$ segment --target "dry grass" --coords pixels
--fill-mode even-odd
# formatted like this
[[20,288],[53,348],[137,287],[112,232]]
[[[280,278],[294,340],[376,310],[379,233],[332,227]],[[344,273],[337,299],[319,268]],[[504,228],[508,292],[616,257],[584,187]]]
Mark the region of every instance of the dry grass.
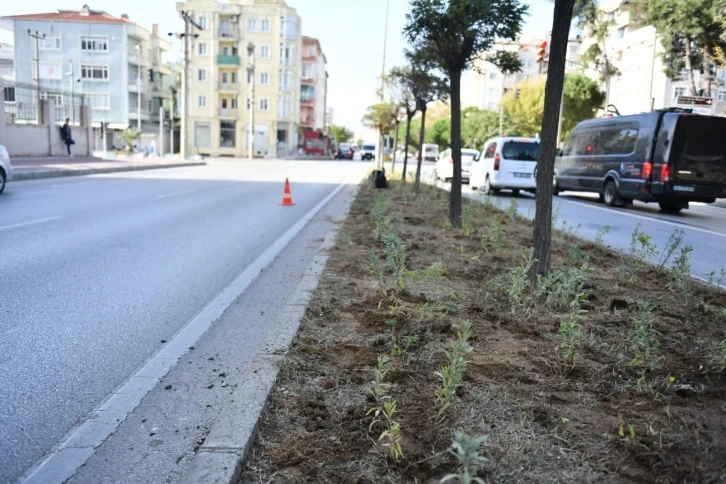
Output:
[[[469,231],[453,231],[446,222],[448,193],[425,185],[418,196],[395,181],[387,191],[391,218],[406,246],[407,280],[395,318],[380,294],[376,277],[369,272],[369,250],[375,249],[384,263],[383,244],[373,239],[374,225],[369,212],[378,193],[365,186],[355,201],[281,372],[241,482],[434,483],[457,468],[457,461],[447,452],[456,431],[488,436],[479,475],[492,482],[721,482],[726,474],[726,379],[708,367],[709,346],[723,337],[724,322],[717,317],[719,308],[726,307],[726,297],[701,287],[691,287],[689,299],[676,298],[666,289],[667,279],[647,268],[639,272],[633,285],[615,268],[622,263],[619,255],[560,233],[556,235],[553,260],[556,270],[564,267],[573,244],[590,266],[580,323],[583,337],[573,370],[564,364],[557,335],[560,322],[570,309],[524,292],[524,303],[514,310],[503,283],[507,273],[524,262],[531,243],[531,222],[500,216],[501,226],[493,228],[496,210],[466,200]],[[365,414],[375,405],[369,393],[377,357],[385,353],[393,360],[386,378],[397,405],[405,460],[395,463],[378,440],[382,427]],[[637,385],[640,369],[629,366],[632,357],[628,340],[638,301],[652,300],[662,361],[647,377],[647,385]],[[446,362],[445,352],[464,319],[473,323],[472,352],[466,356],[467,370],[450,408],[441,416],[434,397],[441,383],[436,374]],[[394,356],[392,337],[399,343],[411,337],[418,344]],[[499,229],[504,234],[499,248],[490,235]],[[442,276],[424,272],[433,266],[444,269]]]

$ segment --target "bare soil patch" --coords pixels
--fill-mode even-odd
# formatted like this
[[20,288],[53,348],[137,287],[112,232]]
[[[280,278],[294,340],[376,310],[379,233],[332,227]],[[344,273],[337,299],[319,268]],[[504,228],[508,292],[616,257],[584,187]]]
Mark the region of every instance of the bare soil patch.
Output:
[[[515,308],[505,283],[511,270],[525,264],[532,237],[531,222],[511,217],[492,207],[466,200],[465,230],[452,230],[446,222],[448,193],[425,185],[418,196],[394,180],[390,189],[382,191],[363,186],[340,233],[319,286],[308,308],[298,335],[283,365],[240,482],[434,483],[458,468],[458,462],[448,451],[456,432],[489,437],[479,452],[488,459],[479,466],[479,476],[489,482],[635,482],[639,483],[726,482],[726,378],[711,363],[712,346],[724,339],[726,294],[691,282],[686,292],[673,290],[666,273],[637,264],[607,249],[560,232],[554,234],[553,269],[588,266],[579,321],[582,336],[573,367],[565,363],[558,333],[571,308],[546,303],[541,296]],[[388,215],[405,245],[406,267],[410,272],[395,308],[381,293],[377,276],[370,272],[371,254],[385,267],[385,248],[375,236],[376,225],[370,215],[379,192],[388,197]],[[396,462],[379,436],[386,427],[367,414],[376,404],[370,392],[378,355],[390,357],[389,394],[397,403],[396,422],[400,423],[403,458]],[[466,372],[450,407],[442,416],[435,399],[441,368],[462,321],[471,321],[472,329]],[[650,372],[633,365],[632,335],[641,302],[650,301],[659,359]],[[391,292],[391,273],[387,271],[382,285]]]

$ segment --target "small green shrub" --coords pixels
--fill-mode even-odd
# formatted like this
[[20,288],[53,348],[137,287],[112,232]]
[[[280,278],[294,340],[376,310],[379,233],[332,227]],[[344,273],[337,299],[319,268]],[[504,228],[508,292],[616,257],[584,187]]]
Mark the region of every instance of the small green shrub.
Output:
[[638,381],[638,386],[646,382],[646,376],[648,371],[654,371],[662,360],[660,353],[660,345],[655,328],[654,307],[651,303],[646,301],[639,304],[637,316],[630,318],[633,324],[630,339],[630,347],[633,357],[630,363],[630,366],[641,368],[641,375]]
[[517,198],[512,198],[509,206],[507,209],[506,213],[510,221],[514,222],[516,221],[518,217],[518,213],[519,203]]
[[474,483],[483,484],[486,482],[477,476],[478,468],[478,463],[488,460],[479,453],[479,447],[487,440],[487,436],[471,437],[463,433],[458,432],[455,437],[452,446],[449,452],[456,457],[460,464],[459,471],[455,474],[449,474],[443,477],[439,482],[444,483],[457,478],[460,484],[469,484]]
[[691,268],[690,254],[693,250],[692,246],[686,245],[680,247],[679,255],[674,260],[671,268],[667,275],[669,280],[667,287],[675,294],[679,296],[684,295],[688,295],[690,286]]
[[451,404],[457,389],[460,385],[461,381],[466,370],[466,362],[465,357],[473,350],[467,341],[471,338],[471,323],[467,321],[461,322],[461,328],[457,335],[457,339],[451,342],[451,351],[445,351],[448,363],[436,374],[441,380],[441,388],[435,392],[435,396],[436,402],[440,408],[440,414],[444,414]]
[[709,361],[712,369],[719,372],[726,372],[726,333],[724,339],[717,343],[711,345],[710,350]]
[[662,271],[667,264],[670,259],[673,255],[681,246],[683,242],[684,234],[683,230],[678,229],[674,231],[670,236],[663,251],[661,252],[661,256],[658,263],[657,270],[658,272],[662,272]]
[[385,248],[386,260],[387,267],[392,274],[394,285],[400,289],[405,289],[406,283],[407,271],[405,265],[406,257],[404,244],[398,233],[392,230],[381,238]]
[[575,368],[575,358],[579,350],[581,344],[582,338],[579,322],[580,316],[584,312],[581,308],[581,302],[587,295],[583,293],[579,293],[570,305],[570,311],[563,319],[560,324],[558,332],[558,338],[560,341],[564,360],[571,368]]
[[594,241],[597,246],[601,248],[604,247],[604,236],[608,234],[610,230],[610,227],[611,226],[607,225],[597,231],[595,237]]

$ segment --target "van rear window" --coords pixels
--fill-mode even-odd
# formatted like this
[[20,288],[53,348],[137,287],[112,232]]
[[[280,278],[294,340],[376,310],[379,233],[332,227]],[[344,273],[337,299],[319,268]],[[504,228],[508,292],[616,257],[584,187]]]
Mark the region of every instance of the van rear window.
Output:
[[671,160],[675,162],[675,178],[680,180],[704,183],[726,183],[726,119],[713,117],[697,116],[682,116],[678,122],[674,136],[674,145]]
[[503,144],[502,151],[503,159],[525,161],[536,161],[538,157],[540,147],[539,143],[531,142],[507,141]]

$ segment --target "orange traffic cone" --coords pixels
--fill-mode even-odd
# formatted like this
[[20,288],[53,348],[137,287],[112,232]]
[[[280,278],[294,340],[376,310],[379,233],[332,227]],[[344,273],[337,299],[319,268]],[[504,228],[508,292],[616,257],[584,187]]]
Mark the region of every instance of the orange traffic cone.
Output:
[[291,191],[289,182],[288,178],[286,178],[284,190],[283,199],[281,205],[284,206],[291,206],[295,205],[292,200]]

